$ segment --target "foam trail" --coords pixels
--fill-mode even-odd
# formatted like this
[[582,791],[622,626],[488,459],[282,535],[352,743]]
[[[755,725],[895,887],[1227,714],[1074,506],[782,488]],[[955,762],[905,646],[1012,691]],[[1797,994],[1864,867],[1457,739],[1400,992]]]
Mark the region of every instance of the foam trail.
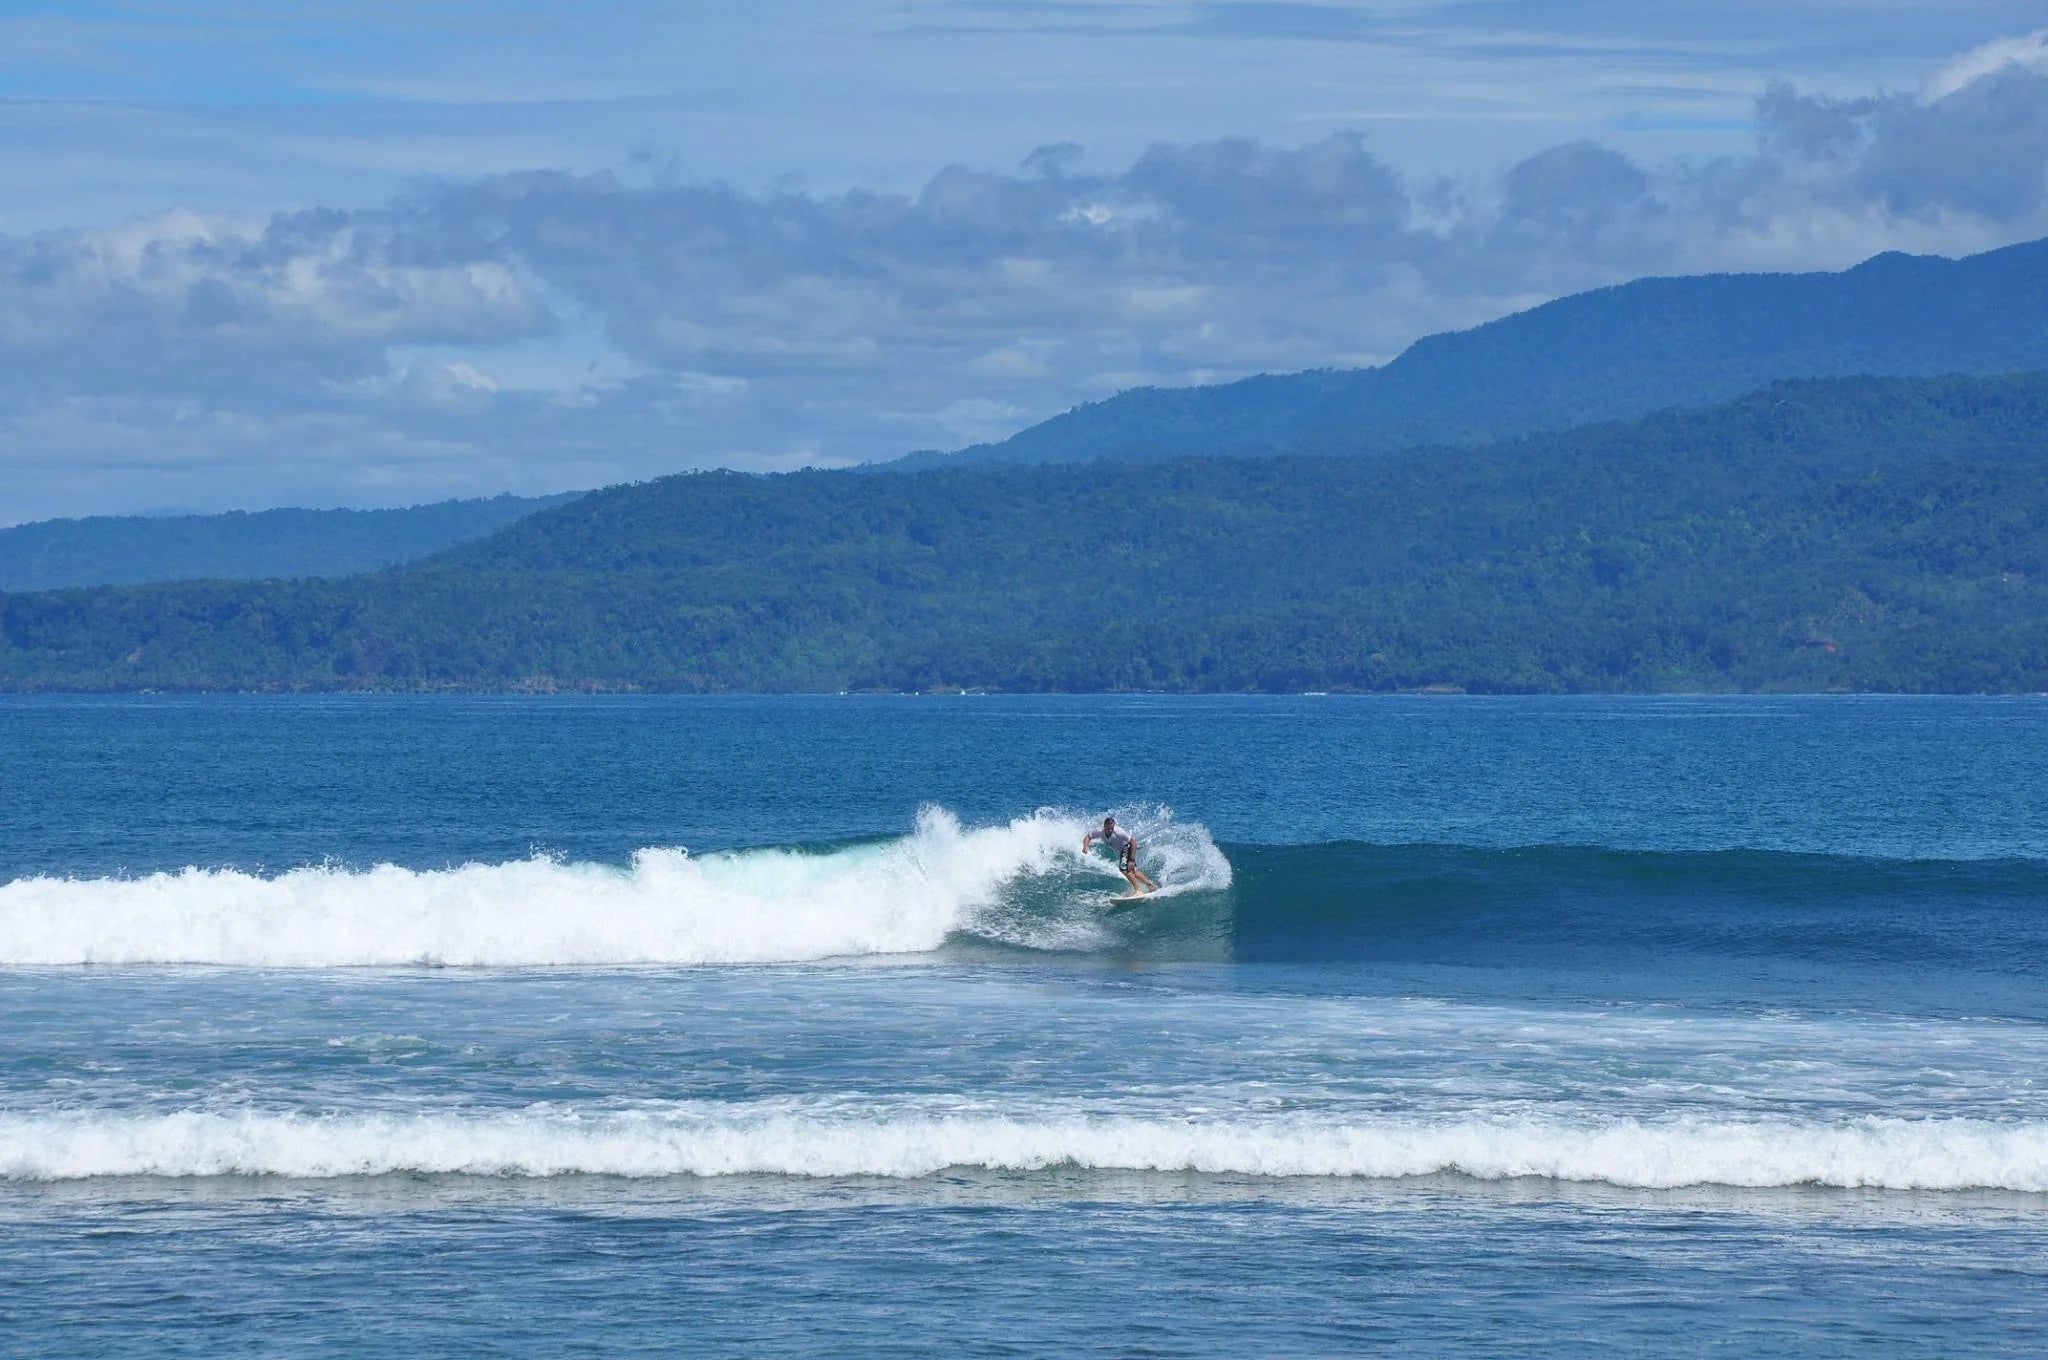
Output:
[[1646,1188],[1819,1186],[1947,1191],[1984,1188],[2048,1194],[2048,1124],[1872,1118],[1836,1123],[1779,1121],[1317,1120],[1215,1122],[1087,1114],[763,1113],[726,1109],[707,1112],[433,1114],[412,1116],[305,1115],[187,1111],[173,1114],[0,1116],[0,1179],[48,1181],[120,1176],[212,1177],[250,1175],[325,1178],[403,1173],[538,1177],[578,1174],[641,1177],[743,1175],[922,1177],[950,1168],[1026,1171],[1056,1167],[1287,1177],[1399,1178],[1448,1173],[1489,1180],[1528,1177]]
[[695,857],[680,849],[641,849],[628,868],[545,859],[422,872],[388,865],[362,870],[315,866],[270,876],[201,867],[128,879],[28,878],[0,885],[0,964],[35,965],[188,963],[236,966],[313,967],[410,965],[561,966],[770,962],[929,951],[997,905],[1022,879],[1076,880],[1081,819],[1047,810],[994,828],[965,829],[944,809],[928,808],[907,838],[819,853],[772,849]]

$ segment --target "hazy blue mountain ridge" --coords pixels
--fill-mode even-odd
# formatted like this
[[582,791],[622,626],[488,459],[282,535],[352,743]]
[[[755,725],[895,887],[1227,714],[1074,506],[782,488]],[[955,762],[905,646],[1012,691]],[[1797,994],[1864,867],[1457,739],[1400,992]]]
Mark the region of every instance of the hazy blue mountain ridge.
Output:
[[490,534],[525,516],[574,498],[569,494],[531,498],[503,495],[486,499],[453,500],[401,509],[369,510],[291,509],[166,517],[97,517],[41,521],[0,529],[0,590],[28,591],[66,587],[204,579],[237,580],[345,576],[424,557],[456,543]]
[[914,476],[692,474],[597,491],[417,564],[348,580],[160,585],[0,596],[0,687],[23,689],[522,689],[807,690],[978,687],[1013,690],[1379,690],[1447,686],[1486,691],[1763,690],[2033,691],[2048,688],[2048,374],[1988,379],[1860,379],[1787,383],[1723,406],[1408,458],[1185,459],[1151,466],[1140,494],[1111,496],[1061,466],[960,467]]
[[1069,411],[1001,441],[946,454],[923,452],[878,467],[906,471],[935,466],[1275,453],[1385,454],[1429,444],[1466,444],[1724,401],[1784,379],[1854,376],[1987,375],[2048,369],[2048,240],[1954,260],[1887,253],[1841,273],[1715,275],[1648,279],[1570,296],[1466,331],[1426,337],[1381,368],[1257,376],[1216,386],[1137,389]]

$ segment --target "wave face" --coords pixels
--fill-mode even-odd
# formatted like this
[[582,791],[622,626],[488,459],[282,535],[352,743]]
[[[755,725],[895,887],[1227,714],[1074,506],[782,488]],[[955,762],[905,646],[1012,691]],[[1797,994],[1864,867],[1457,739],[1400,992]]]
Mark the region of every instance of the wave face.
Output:
[[1454,958],[1472,962],[1542,953],[1693,952],[1756,958],[1822,958],[1868,965],[1971,965],[1997,970],[2035,970],[2048,939],[2048,860],[1902,860],[1755,851],[1662,852],[1567,846],[1502,849],[1338,844],[1234,850],[1237,958]]
[[870,1116],[745,1109],[576,1115],[558,1112],[365,1116],[187,1112],[169,1114],[0,1116],[0,1179],[46,1181],[120,1176],[337,1178],[401,1173],[517,1177],[584,1175],[643,1177],[752,1175],[917,1178],[956,1168],[1031,1172],[1055,1167],[1273,1177],[1404,1178],[1450,1174],[1481,1180],[1533,1178],[1640,1188],[1812,1186],[1947,1191],[1985,1189],[2048,1194],[2048,1124],[1868,1117],[1836,1123],[1754,1120],[1354,1119],[1191,1120],[1066,1112],[1006,1115],[899,1112]]
[[[0,965],[195,964],[286,968],[413,965],[566,966],[788,962],[851,956],[929,952],[959,932],[1026,948],[1087,948],[1105,941],[1097,913],[1104,888],[1123,884],[1107,861],[1079,857],[1084,818],[1048,809],[997,827],[968,829],[944,809],[927,808],[908,837],[823,850],[767,849],[696,856],[672,847],[639,850],[628,867],[536,859],[447,869],[310,867],[271,876],[200,867],[133,878],[27,878],[0,885]],[[1127,812],[1168,895],[1228,887],[1230,864],[1199,825],[1176,824],[1164,809]]]

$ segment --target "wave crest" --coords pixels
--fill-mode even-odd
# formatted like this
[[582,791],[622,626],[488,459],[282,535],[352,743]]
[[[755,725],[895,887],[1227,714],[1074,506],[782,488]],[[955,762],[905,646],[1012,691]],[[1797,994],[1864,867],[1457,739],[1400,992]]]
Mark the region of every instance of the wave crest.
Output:
[[1871,1118],[1839,1123],[1752,1121],[1360,1120],[1214,1121],[1059,1112],[1002,1116],[981,1114],[752,1112],[739,1110],[578,1114],[556,1111],[476,1115],[363,1116],[188,1112],[161,1115],[0,1117],[0,1179],[63,1180],[119,1176],[328,1178],[406,1173],[526,1177],[581,1175],[640,1177],[757,1175],[916,1178],[959,1167],[1024,1172],[1056,1167],[1255,1176],[1389,1179],[1448,1174],[1486,1180],[1536,1178],[1640,1188],[1813,1186],[1948,1191],[1985,1188],[2048,1194],[2048,1124]]
[[[1103,939],[1093,912],[1012,910],[1020,884],[1077,889],[1113,869],[1078,857],[1083,818],[1051,809],[998,826],[968,829],[943,808],[926,808],[906,838],[821,851],[765,849],[694,856],[678,848],[642,848],[627,867],[536,858],[445,869],[307,867],[271,876],[197,867],[133,878],[27,878],[0,885],[0,965],[187,964],[283,967],[404,966],[587,966],[781,962],[932,951],[959,930],[1033,947],[1086,947]],[[1159,810],[1160,876],[1174,889],[1228,886],[1230,866],[1200,827],[1175,824]]]

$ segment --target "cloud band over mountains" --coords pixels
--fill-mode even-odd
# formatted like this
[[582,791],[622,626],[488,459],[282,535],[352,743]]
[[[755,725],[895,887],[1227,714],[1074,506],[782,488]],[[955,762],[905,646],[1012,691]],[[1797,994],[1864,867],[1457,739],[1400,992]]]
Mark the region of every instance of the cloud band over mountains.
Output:
[[1994,44],[1931,74],[1921,91],[1838,100],[1774,83],[1757,99],[1752,153],[1651,165],[1585,140],[1526,157],[1490,182],[1403,174],[1354,131],[1284,147],[1233,139],[1158,143],[1121,168],[1101,169],[1076,145],[1041,146],[1008,174],[949,166],[914,193],[745,191],[654,166],[633,178],[535,171],[431,185],[376,208],[298,211],[251,219],[182,211],[108,228],[0,238],[0,464],[13,491],[0,520],[160,504],[399,503],[459,494],[584,485],[711,465],[765,468],[838,464],[997,437],[1070,405],[1137,384],[1213,381],[1252,372],[1380,363],[1423,334],[1474,324],[1561,294],[1653,273],[1842,267],[1884,249],[1960,254],[2048,234],[2048,34]]

